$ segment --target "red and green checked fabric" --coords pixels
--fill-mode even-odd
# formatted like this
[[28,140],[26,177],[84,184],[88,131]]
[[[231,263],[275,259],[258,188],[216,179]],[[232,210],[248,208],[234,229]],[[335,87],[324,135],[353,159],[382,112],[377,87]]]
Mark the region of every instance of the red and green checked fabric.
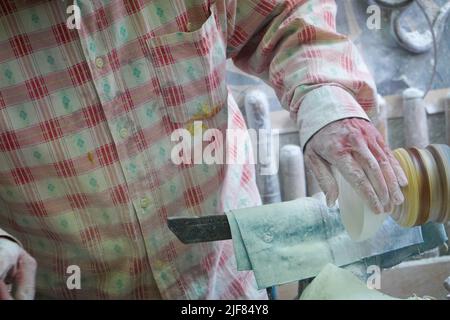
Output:
[[[245,123],[226,86],[225,63],[227,58],[233,58],[238,66],[269,81],[275,88],[283,104],[299,121],[303,146],[315,132],[328,123],[346,117],[367,117],[360,105],[368,112],[374,105],[374,85],[354,46],[346,38],[335,31],[335,2],[328,0],[293,1],[257,0],[179,0],[75,1],[81,11],[81,29],[68,29],[66,9],[73,1],[0,0],[0,224],[3,236],[14,235],[38,262],[37,298],[106,299],[110,298],[221,299],[264,298],[266,293],[256,290],[252,273],[237,272],[231,241],[190,245],[182,245],[167,228],[166,217],[209,215],[240,207],[260,205],[252,165],[176,165],[170,160],[173,143],[169,137],[175,128],[191,128],[193,120],[202,120],[205,127],[222,130],[245,128]],[[81,290],[69,290],[66,285],[69,265],[78,265],[81,271]],[[248,140],[244,139],[237,146],[250,149]]]

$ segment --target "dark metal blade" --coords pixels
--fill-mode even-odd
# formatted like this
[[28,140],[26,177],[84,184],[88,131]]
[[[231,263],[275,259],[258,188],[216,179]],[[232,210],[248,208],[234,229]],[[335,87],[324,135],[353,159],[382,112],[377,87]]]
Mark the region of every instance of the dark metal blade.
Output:
[[177,237],[182,243],[189,244],[203,242],[217,241],[231,239],[231,230],[226,215],[217,215],[215,216],[208,216],[196,218],[168,218],[168,227]]

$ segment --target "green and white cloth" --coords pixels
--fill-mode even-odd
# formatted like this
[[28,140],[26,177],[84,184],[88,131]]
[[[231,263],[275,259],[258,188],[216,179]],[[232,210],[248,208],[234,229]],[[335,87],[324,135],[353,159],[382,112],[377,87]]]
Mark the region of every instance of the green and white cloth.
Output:
[[421,228],[406,229],[399,227],[393,220],[388,219],[374,238],[361,242],[353,242],[346,232],[340,219],[339,211],[336,207],[329,209],[323,200],[318,198],[301,198],[293,201],[278,203],[251,208],[240,209],[231,211],[227,215],[231,230],[238,271],[253,270],[258,285],[260,289],[317,276],[324,267],[330,263],[340,266],[344,266],[368,258],[392,252],[396,250],[418,244],[423,242]]

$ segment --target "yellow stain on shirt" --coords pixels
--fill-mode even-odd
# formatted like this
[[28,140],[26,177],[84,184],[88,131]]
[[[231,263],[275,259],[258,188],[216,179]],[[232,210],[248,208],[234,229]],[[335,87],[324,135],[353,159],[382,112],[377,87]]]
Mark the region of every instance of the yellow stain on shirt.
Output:
[[[195,135],[195,123],[194,121],[188,124],[186,129],[188,130],[192,137],[193,136]],[[202,123],[201,127],[203,131],[208,129],[207,125],[203,123]]]
[[94,160],[94,154],[92,152],[88,152],[87,157],[90,162],[92,163],[96,162]]

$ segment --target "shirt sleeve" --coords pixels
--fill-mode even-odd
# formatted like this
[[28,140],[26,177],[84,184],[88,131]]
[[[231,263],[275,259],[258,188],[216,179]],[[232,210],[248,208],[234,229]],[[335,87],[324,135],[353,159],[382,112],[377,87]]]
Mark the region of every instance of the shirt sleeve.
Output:
[[299,125],[301,146],[304,148],[308,141],[315,133],[328,124],[341,119],[355,117],[369,120],[368,113],[372,113],[376,107],[376,87],[368,69],[353,43],[345,36],[336,31],[336,17],[337,7],[334,0],[241,0],[232,2],[227,9],[228,15],[227,50],[229,57],[233,58],[237,67],[266,81],[274,88],[283,107],[290,111],[291,116]]
[[17,239],[1,229],[0,230],[0,238],[6,238],[12,241],[17,243],[18,245],[22,246],[22,244]]

